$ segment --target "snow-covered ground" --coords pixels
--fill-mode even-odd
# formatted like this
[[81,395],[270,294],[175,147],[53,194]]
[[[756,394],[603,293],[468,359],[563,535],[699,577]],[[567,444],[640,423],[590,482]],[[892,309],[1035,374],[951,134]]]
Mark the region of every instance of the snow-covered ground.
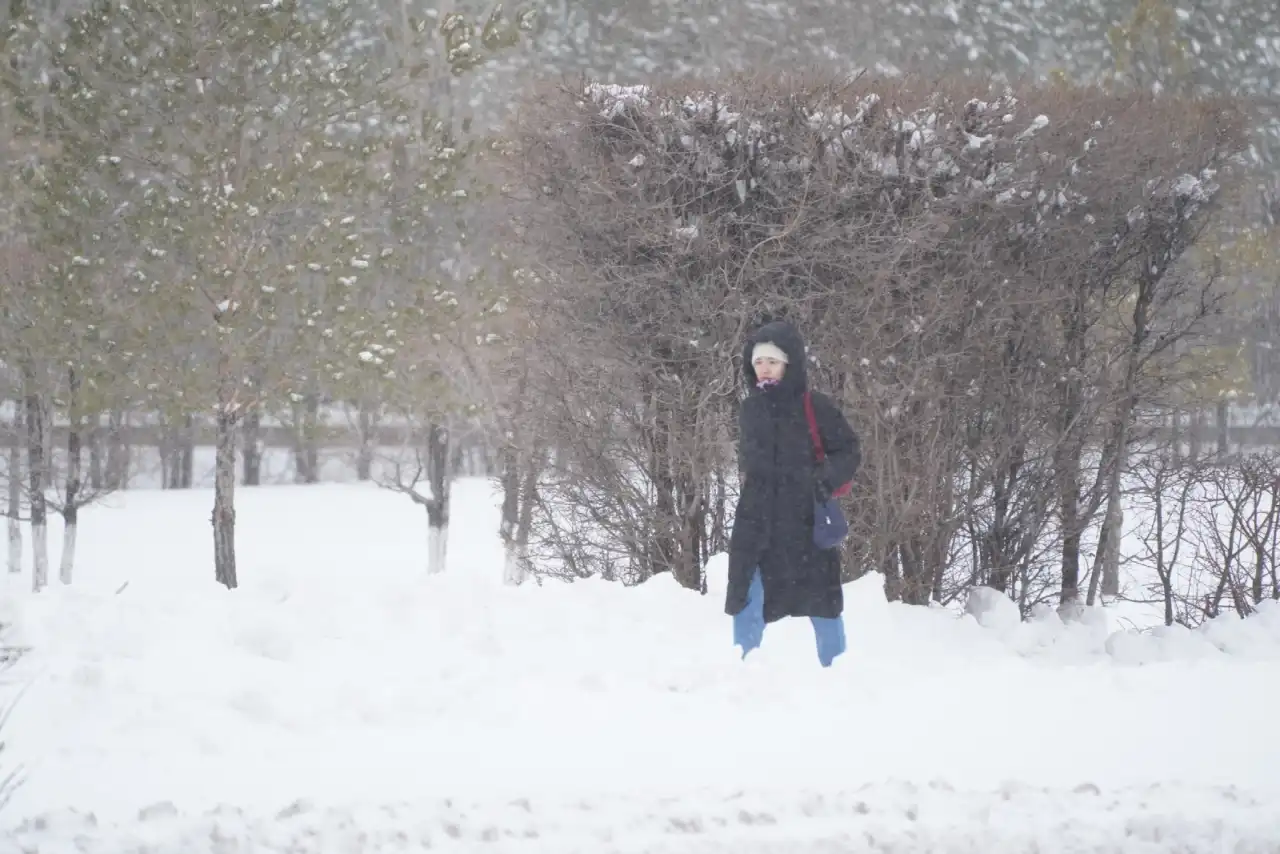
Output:
[[1112,634],[1099,622],[1064,627],[1051,616],[1023,624],[998,613],[974,617],[887,604],[878,578],[863,579],[846,590],[850,652],[827,671],[818,666],[807,621],[771,625],[762,650],[739,662],[722,609],[723,559],[711,566],[713,594],[702,598],[660,578],[632,590],[600,582],[502,588],[495,495],[483,480],[458,485],[448,573],[428,578],[425,515],[408,498],[364,485],[276,486],[239,492],[240,589],[228,592],[213,583],[209,492],[136,491],[115,496],[83,516],[76,584],[31,596],[27,577],[0,577],[0,621],[13,620],[15,639],[34,648],[0,687],[8,695],[28,685],[3,736],[29,777],[0,818],[0,852],[50,854],[493,851],[532,852],[1137,851],[1280,851],[1280,739],[1280,607],[1244,621],[1226,618],[1203,632]]

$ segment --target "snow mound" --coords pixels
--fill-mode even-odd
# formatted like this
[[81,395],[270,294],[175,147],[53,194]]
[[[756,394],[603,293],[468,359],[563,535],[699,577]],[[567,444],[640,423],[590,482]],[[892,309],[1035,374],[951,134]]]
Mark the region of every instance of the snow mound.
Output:
[[976,587],[970,591],[964,610],[965,614],[1018,654],[1060,660],[1079,660],[1092,656],[1108,656],[1115,664],[1134,665],[1196,661],[1226,656],[1258,661],[1280,661],[1280,602],[1265,599],[1248,619],[1225,613],[1193,630],[1179,625],[1155,627],[1149,630],[1129,628],[1110,631],[1104,608],[1080,608],[1080,619],[1065,622],[1050,608],[1039,608],[1030,621],[1022,621],[1016,606],[1007,596],[992,588]]
[[[851,633],[877,638],[876,649],[911,650],[918,659],[973,659],[979,656],[999,658],[1012,654],[1048,665],[1074,665],[1102,663],[1130,666],[1160,663],[1193,662],[1208,658],[1233,658],[1280,663],[1280,602],[1265,600],[1247,620],[1225,614],[1193,630],[1178,626],[1150,629],[1112,629],[1105,608],[1079,608],[1077,617],[1065,622],[1052,607],[1039,606],[1028,620],[1022,620],[1016,604],[1000,591],[985,587],[971,588],[961,613],[940,607],[922,608],[887,602],[884,575],[873,572],[845,586],[845,614]],[[708,595],[721,605],[727,588],[727,556],[717,556],[707,566]]]
[[1107,641],[1107,650],[1117,662],[1134,665],[1216,658],[1224,656],[1254,660],[1274,660],[1280,656],[1280,601],[1264,600],[1255,613],[1243,619],[1231,614],[1221,615],[1192,630],[1179,625],[1157,627],[1149,631],[1129,630],[1114,633]]
[[999,591],[988,587],[975,587],[970,591],[966,601],[964,611],[971,616],[981,625],[1003,634],[1011,633],[1022,620],[1017,606],[1010,598]]

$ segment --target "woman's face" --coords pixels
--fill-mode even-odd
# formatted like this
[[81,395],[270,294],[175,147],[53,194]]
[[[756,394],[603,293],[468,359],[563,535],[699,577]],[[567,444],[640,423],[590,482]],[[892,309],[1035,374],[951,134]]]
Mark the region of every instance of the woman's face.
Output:
[[782,379],[785,373],[786,363],[775,358],[762,356],[753,360],[753,367],[758,381],[778,381]]

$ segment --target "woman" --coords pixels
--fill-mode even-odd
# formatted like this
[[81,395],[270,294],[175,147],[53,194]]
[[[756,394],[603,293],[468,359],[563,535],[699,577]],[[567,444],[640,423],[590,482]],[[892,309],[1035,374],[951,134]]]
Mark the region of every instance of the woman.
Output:
[[765,625],[788,616],[812,619],[820,661],[825,668],[845,649],[842,590],[838,549],[819,550],[813,539],[815,499],[824,501],[853,478],[860,462],[859,440],[842,413],[827,395],[810,392],[815,420],[826,457],[819,465],[803,400],[807,389],[805,345],[798,331],[786,321],[766,324],[749,337],[744,348],[744,371],[750,392],[740,409],[739,467],[742,478],[731,538],[726,612],[734,616],[734,643],[743,647],[743,657],[762,642]]

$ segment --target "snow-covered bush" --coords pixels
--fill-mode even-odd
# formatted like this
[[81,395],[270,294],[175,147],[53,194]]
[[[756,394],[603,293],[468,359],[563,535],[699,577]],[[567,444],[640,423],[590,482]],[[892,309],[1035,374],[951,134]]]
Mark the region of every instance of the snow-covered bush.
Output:
[[[997,90],[976,82],[864,77],[853,81],[760,76],[665,86],[594,84],[551,91],[526,108],[511,151],[508,186],[523,204],[512,224],[524,250],[551,270],[532,305],[542,405],[533,415],[558,450],[542,495],[543,544],[561,567],[640,578],[668,569],[694,587],[708,552],[722,547],[732,499],[732,435],[739,382],[739,343],[750,326],[779,315],[798,322],[809,340],[814,381],[843,398],[864,441],[865,471],[852,501],[851,567],[884,569],[894,594],[916,603],[947,594],[963,525],[979,558],[981,581],[1038,585],[1020,600],[1032,605],[1060,580],[1037,572],[1051,531],[1065,531],[1060,567],[1099,504],[1084,494],[1083,451],[1116,418],[1117,362],[1129,343],[1102,322],[1131,307],[1137,281],[1164,280],[1198,232],[1241,139],[1239,116],[1227,102],[1188,103],[1059,86]],[[1141,303],[1151,317],[1195,321],[1182,290]],[[1051,525],[1061,497],[1073,488],[1087,514]],[[1165,346],[1195,324],[1172,328],[1143,329]]]

